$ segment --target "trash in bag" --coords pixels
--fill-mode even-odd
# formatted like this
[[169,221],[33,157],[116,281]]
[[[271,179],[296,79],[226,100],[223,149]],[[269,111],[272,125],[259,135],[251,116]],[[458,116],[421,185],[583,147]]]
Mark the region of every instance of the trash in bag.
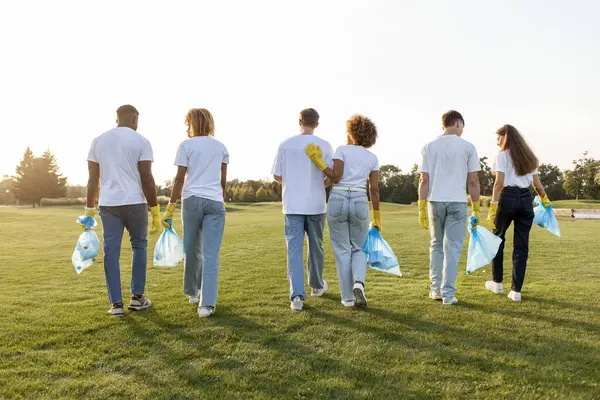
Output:
[[534,207],[534,218],[533,223],[539,226],[548,230],[553,234],[560,237],[561,236],[558,221],[553,210],[551,205],[545,208],[541,199],[537,195],[535,198],[536,207]]
[[466,273],[469,274],[480,268],[484,267],[490,263],[496,255],[502,240],[484,227],[479,226],[479,225],[473,228],[473,223],[479,222],[475,216],[471,216],[468,228],[470,236],[467,259],[467,266]]
[[397,259],[388,243],[383,239],[378,229],[374,227],[369,230],[362,250],[367,254],[367,260],[370,267],[376,270],[399,276],[402,276]]
[[72,256],[72,262],[78,275],[85,269],[91,266],[98,254],[100,243],[97,234],[93,230],[97,225],[96,220],[91,216],[80,216],[77,221],[80,225],[85,225],[86,230],[81,234],[78,240]]
[[154,253],[154,258],[153,260],[154,266],[165,267],[176,267],[184,258],[183,242],[171,226],[170,228],[164,230],[160,236],[155,246]]

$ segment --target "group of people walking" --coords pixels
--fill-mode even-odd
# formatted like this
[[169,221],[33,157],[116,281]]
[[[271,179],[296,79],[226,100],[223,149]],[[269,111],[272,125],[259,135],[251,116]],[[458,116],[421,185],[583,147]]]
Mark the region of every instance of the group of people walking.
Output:
[[[129,233],[133,253],[130,310],[140,311],[151,307],[152,302],[144,296],[147,261],[148,209],[152,216],[151,230],[170,227],[177,204],[181,199],[185,259],[184,272],[184,293],[190,302],[198,305],[200,317],[209,317],[215,312],[218,292],[219,255],[225,224],[224,196],[229,158],[226,147],[214,138],[215,126],[211,113],[205,109],[190,109],[185,117],[188,139],[181,143],[175,158],[176,174],[169,203],[161,218],[152,170],[153,154],[150,142],[137,132],[139,113],[133,106],[125,105],[117,109],[117,127],[94,139],[88,157],[89,174],[86,215],[96,216],[95,203],[99,192],[99,214],[102,221],[104,241],[104,265],[111,315],[124,316],[119,263],[122,237],[125,228]],[[378,158],[369,150],[376,142],[378,134],[375,124],[364,115],[353,115],[346,123],[346,144],[334,150],[329,143],[314,134],[319,124],[319,113],[310,107],[300,112],[299,121],[300,133],[282,142],[277,151],[272,172],[275,180],[281,183],[291,310],[301,311],[307,298],[305,283],[304,242],[308,238],[308,282],[311,296],[322,296],[329,288],[323,277],[324,258],[323,233],[327,221],[336,264],[342,305],[346,307],[367,307],[365,288],[367,258],[362,249],[370,226],[381,230]],[[419,189],[419,224],[431,232],[430,280],[430,298],[451,305],[457,303],[455,283],[467,225],[467,188],[470,195],[474,217],[480,218],[479,160],[475,146],[461,138],[465,119],[456,111],[449,111],[442,116],[443,135],[423,147]],[[533,220],[533,204],[530,189],[532,184],[547,208],[550,203],[537,174],[538,160],[518,131],[508,124],[496,131],[500,150],[493,167],[496,179],[487,221],[496,235],[502,238],[502,244],[493,264],[493,279],[485,284],[487,290],[502,294],[504,237],[511,223],[515,226],[512,287],[508,298],[520,302],[528,254],[529,234]],[[326,198],[326,187],[331,187],[330,197]]]

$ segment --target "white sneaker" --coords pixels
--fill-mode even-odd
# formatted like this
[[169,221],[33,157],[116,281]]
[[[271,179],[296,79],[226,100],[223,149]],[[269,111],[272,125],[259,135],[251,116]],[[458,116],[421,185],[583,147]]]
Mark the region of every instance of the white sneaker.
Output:
[[311,288],[311,296],[319,297],[323,295],[328,289],[328,285],[326,281],[323,281],[323,287],[319,289],[313,288]]
[[354,307],[355,305],[355,304],[354,300],[349,300],[351,301],[343,301],[341,302],[344,307]]
[[212,307],[199,307],[198,312],[199,316],[202,317],[209,317],[214,313],[215,309]]
[[358,308],[359,307],[363,308],[367,306],[367,301],[364,290],[364,285],[360,283],[356,282],[358,283],[355,283],[353,288],[353,292],[355,299],[355,304]]
[[446,305],[453,305],[457,303],[458,303],[458,299],[455,297],[454,296],[451,300],[443,299],[443,304]]
[[496,294],[503,294],[503,285],[504,284],[495,282],[492,280],[488,281],[486,281],[485,286],[486,289]]
[[516,292],[511,290],[508,295],[508,298],[514,301],[520,302],[521,300],[521,294],[520,292]]
[[429,296],[429,298],[434,300],[438,301],[442,300],[442,296],[441,293],[432,291],[430,291]]
[[196,296],[187,296],[188,298],[189,303],[196,304],[198,304],[200,301],[200,295],[199,291],[198,291]]
[[124,308],[123,303],[114,303],[116,304],[112,304],[112,305],[108,312],[109,312],[109,314],[116,317],[120,317],[124,316]]
[[297,311],[301,311],[303,308],[303,302],[300,297],[295,297],[292,301],[290,307],[292,310]]

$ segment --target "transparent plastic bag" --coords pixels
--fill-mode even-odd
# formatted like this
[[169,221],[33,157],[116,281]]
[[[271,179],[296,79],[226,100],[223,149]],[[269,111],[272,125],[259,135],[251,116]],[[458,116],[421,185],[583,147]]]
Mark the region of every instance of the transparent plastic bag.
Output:
[[160,236],[155,246],[153,262],[154,266],[163,267],[176,267],[184,258],[183,242],[171,226],[170,228],[164,230]]
[[534,209],[534,218],[533,223],[543,228],[545,228],[553,234],[560,237],[561,236],[559,224],[551,205],[545,208],[541,199],[537,195],[535,198],[536,207]]
[[497,253],[502,240],[487,229],[478,225],[474,229],[472,224],[478,221],[475,216],[471,216],[468,228],[470,235],[467,259],[467,266],[466,273],[469,274],[480,268],[490,264]]
[[402,276],[397,258],[389,245],[382,237],[378,229],[374,227],[369,230],[362,250],[367,254],[367,259],[369,266],[373,269],[399,276]]
[[100,243],[97,234],[93,230],[97,225],[96,220],[91,216],[80,216],[77,221],[80,224],[86,226],[86,230],[80,235],[72,256],[72,263],[77,273],[79,274],[84,270],[92,265],[98,255]]

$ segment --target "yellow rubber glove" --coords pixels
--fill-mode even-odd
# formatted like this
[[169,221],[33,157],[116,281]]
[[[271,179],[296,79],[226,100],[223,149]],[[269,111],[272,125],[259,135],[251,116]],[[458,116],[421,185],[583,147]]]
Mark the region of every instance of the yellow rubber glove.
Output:
[[547,195],[547,193],[546,192],[542,198],[541,196],[542,203],[543,201],[544,208],[548,208],[551,204],[551,203]]
[[372,219],[371,223],[372,227],[376,227],[380,232],[382,231],[381,226],[380,210],[372,210]]
[[162,226],[166,229],[170,229],[171,225],[168,221],[172,223],[174,212],[176,208],[176,203],[169,203],[167,206],[165,211],[162,217],[161,222]]
[[150,207],[150,211],[152,216],[152,222],[150,232],[152,233],[157,231],[161,225],[160,210],[160,205],[157,205],[153,207]]
[[477,226],[479,221],[480,221],[480,202],[478,201],[476,202],[472,202],[472,210],[473,208],[472,216],[474,216],[477,218],[478,222],[472,225],[475,227]]
[[419,200],[418,202],[419,214],[419,220],[420,226],[427,230],[428,230],[429,226],[428,212],[427,207],[427,200]]
[[497,203],[495,204],[493,203],[491,204],[488,212],[487,223],[491,230],[493,231],[496,229],[495,222],[497,212],[498,208],[498,204]]
[[310,160],[315,163],[318,168],[323,171],[328,167],[324,160],[323,160],[321,148],[317,145],[311,143],[306,147],[305,151]]

